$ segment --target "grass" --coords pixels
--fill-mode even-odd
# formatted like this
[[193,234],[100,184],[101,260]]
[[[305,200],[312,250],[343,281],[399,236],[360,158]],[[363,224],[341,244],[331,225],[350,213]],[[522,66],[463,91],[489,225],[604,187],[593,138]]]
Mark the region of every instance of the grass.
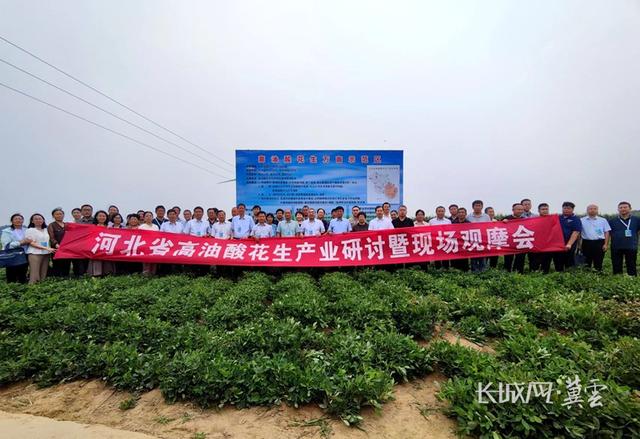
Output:
[[119,409],[124,411],[127,410],[133,409],[137,404],[139,397],[135,396],[126,399],[122,401],[119,405]]
[[[259,272],[247,272],[238,279],[174,276],[151,279],[135,276],[43,282],[34,286],[0,284],[0,386],[28,378],[43,386],[78,378],[98,378],[135,394],[159,387],[167,401],[190,400],[203,407],[318,404],[330,416],[338,417],[351,426],[360,424],[362,407],[379,408],[393,396],[393,385],[439,370],[448,377],[439,395],[446,403],[446,413],[456,419],[461,433],[479,437],[632,437],[640,435],[640,361],[640,281],[632,278],[583,272],[519,275],[494,271],[478,274],[401,269],[396,271],[366,270],[327,273],[315,278],[303,272],[274,276]],[[553,381],[561,392],[566,392],[566,378],[578,375],[586,385],[592,378],[607,386],[601,407],[563,407],[562,395],[556,395],[550,404],[479,404],[476,399],[477,383]],[[496,354],[481,353],[442,341],[424,343],[432,338],[436,327],[450,327],[468,338],[490,345]],[[331,434],[325,417],[309,421],[325,435]],[[123,402],[123,410],[135,407],[136,397]],[[417,407],[428,418],[431,407]]]

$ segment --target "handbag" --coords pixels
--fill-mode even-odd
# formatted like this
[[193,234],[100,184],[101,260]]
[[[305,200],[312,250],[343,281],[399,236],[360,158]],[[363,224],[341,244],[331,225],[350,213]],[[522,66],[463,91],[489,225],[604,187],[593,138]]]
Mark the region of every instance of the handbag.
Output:
[[23,247],[16,247],[18,248],[0,250],[0,268],[12,267],[27,264],[27,256]]

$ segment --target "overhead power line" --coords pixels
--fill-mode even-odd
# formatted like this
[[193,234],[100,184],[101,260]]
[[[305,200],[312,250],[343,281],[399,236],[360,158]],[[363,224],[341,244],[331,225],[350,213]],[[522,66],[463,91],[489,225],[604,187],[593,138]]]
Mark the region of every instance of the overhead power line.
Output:
[[0,62],[1,62],[23,73],[48,85],[54,88],[111,116],[117,119],[143,131],[190,154],[219,168],[226,172],[229,172],[229,170],[212,161],[201,155],[195,153],[180,145],[154,133],[146,129],[145,128],[119,116],[106,109],[94,104],[87,100],[34,74],[4,59],[0,58]]
[[138,144],[147,148],[165,155],[179,161],[195,167],[203,171],[219,177],[228,178],[222,175],[221,175],[199,165],[179,157],[155,147],[149,144],[117,131],[93,121],[60,107],[36,97],[25,92],[0,82],[0,86],[45,105],[81,120],[95,126],[110,132]]
[[160,128],[195,147],[209,154],[232,167],[235,165],[227,161],[197,144],[175,132],[163,125],[158,123],[105,93],[76,77],[47,61],[26,49],[15,43],[0,35],[0,39],[6,43],[25,53],[43,63],[62,74],[99,94],[109,100],[135,114],[143,119],[159,128]]

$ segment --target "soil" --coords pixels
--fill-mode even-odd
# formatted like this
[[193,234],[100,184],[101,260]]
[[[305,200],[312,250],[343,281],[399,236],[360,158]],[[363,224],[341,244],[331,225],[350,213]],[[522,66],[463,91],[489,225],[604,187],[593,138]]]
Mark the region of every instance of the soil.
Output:
[[[425,377],[398,385],[394,388],[394,400],[385,403],[381,410],[365,409],[362,413],[364,420],[359,427],[348,427],[338,419],[329,417],[315,404],[296,408],[284,405],[272,407],[255,407],[241,410],[231,407],[204,410],[190,403],[167,404],[158,389],[140,395],[134,407],[127,410],[120,409],[121,403],[134,397],[130,393],[119,391],[99,380],[80,380],[43,388],[29,382],[22,382],[0,388],[0,430],[4,439],[81,439],[110,439],[255,438],[283,439],[304,438],[327,438],[452,439],[457,438],[455,421],[442,414],[445,404],[436,398],[441,383],[448,378],[438,373],[433,373]],[[493,353],[493,348],[474,343],[448,330],[441,330],[434,339],[442,339],[483,352]]]

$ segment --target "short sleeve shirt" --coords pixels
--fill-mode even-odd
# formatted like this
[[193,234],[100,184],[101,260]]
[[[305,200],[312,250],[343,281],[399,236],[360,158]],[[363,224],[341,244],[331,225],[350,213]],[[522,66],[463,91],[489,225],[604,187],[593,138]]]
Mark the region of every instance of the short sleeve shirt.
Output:
[[560,215],[560,222],[563,233],[565,243],[568,242],[573,232],[582,232],[582,224],[579,218],[575,215],[568,216]]
[[352,230],[351,223],[343,218],[337,219],[339,218],[335,218],[331,220],[329,227],[329,232],[333,234],[338,234],[347,233]]
[[232,223],[232,229],[233,237],[238,239],[242,238],[246,238],[250,235],[252,230],[255,225],[254,221],[250,216],[246,215],[243,217],[237,216],[233,216]]
[[257,237],[258,238],[262,238],[273,237],[273,229],[270,225],[265,223],[261,224],[260,225],[259,223],[254,225],[251,231],[251,236]]
[[213,237],[219,239],[230,239],[232,236],[232,226],[229,222],[226,221],[222,222],[217,222],[213,224],[213,225],[209,227],[209,234]]
[[290,221],[284,220],[280,221],[277,226],[277,232],[283,237],[295,237],[298,230],[298,224],[296,220],[292,219]]
[[581,218],[582,228],[581,236],[583,240],[605,240],[605,233],[610,231],[611,229],[609,222],[605,219],[601,217],[597,216],[593,218],[588,216]]
[[169,221],[162,223],[160,229],[162,232],[175,233],[182,233],[184,228],[183,224],[177,220],[174,224]]
[[324,226],[322,222],[318,220],[311,221],[307,219],[303,222],[301,226],[303,235],[306,236],[318,236],[322,234],[325,230]]

